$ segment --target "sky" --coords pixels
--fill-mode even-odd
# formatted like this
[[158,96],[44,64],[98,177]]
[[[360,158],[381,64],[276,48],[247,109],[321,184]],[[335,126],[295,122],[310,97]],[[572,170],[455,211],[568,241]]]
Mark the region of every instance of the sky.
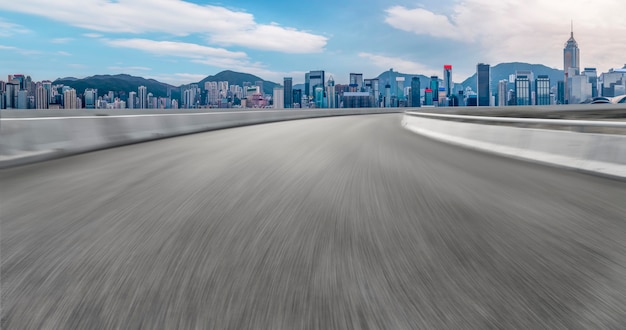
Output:
[[477,63],[525,62],[563,69],[563,47],[570,35],[570,23],[574,21],[574,36],[580,47],[581,67],[596,67],[600,73],[626,65],[626,0],[579,0],[557,1],[533,0],[444,0],[440,1],[404,0],[227,1],[181,0],[21,0],[4,2],[0,8],[0,79],[4,80],[8,74],[24,73],[36,81],[64,77],[82,78],[93,75],[127,73],[177,85],[195,82],[226,69],[254,74],[266,80],[282,83],[284,77],[293,77],[294,83],[304,83],[304,72],[321,69],[332,75],[337,83],[348,83],[350,72],[363,73],[365,78],[372,78],[391,68],[402,73],[442,76],[443,64],[453,65],[453,81],[460,82],[474,73]]

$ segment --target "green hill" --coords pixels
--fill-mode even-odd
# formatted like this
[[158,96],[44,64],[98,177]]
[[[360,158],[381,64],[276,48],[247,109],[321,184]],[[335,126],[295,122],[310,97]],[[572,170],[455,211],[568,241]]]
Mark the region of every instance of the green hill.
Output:
[[204,83],[207,82],[228,81],[229,85],[236,85],[243,86],[244,82],[248,82],[254,85],[258,81],[263,81],[263,93],[272,95],[274,87],[279,86],[279,84],[270,81],[266,81],[259,77],[251,74],[236,72],[230,70],[226,70],[216,74],[212,76],[208,76],[202,80],[198,83],[200,88],[204,88]]
[[180,93],[179,88],[174,86],[157,81],[153,79],[147,79],[126,74],[119,74],[117,75],[97,75],[81,79],[71,78],[61,78],[54,81],[53,84],[61,84],[75,88],[78,94],[83,94],[85,89],[92,88],[98,89],[98,94],[102,95],[112,91],[119,96],[128,95],[129,92],[133,91],[137,92],[139,86],[146,86],[148,92],[158,97],[165,97],[169,95],[173,98],[179,98]]

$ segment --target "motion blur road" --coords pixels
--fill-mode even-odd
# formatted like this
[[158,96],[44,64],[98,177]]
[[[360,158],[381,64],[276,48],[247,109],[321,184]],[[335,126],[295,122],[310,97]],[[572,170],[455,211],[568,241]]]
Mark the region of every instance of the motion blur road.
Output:
[[215,131],[111,149],[0,171],[2,329],[94,329],[98,328],[225,329],[325,329],[512,328],[623,329],[626,324],[626,183],[472,151],[429,140],[401,128],[399,114],[301,120]]

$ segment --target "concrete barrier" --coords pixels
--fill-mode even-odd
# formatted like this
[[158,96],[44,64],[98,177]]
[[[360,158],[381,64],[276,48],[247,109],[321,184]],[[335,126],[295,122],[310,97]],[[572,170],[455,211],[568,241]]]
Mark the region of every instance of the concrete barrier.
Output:
[[[118,116],[115,111],[100,111],[96,113],[76,110],[76,115],[71,111],[59,112],[60,116],[52,117],[45,111],[30,112],[27,110],[16,112],[3,111],[0,120],[0,168],[13,166],[55,158],[88,151],[174,136],[232,127],[289,120],[333,116],[390,113],[399,111],[395,109],[366,108],[366,109],[261,110],[251,111],[235,111],[199,112],[195,111],[164,112],[148,114],[130,114],[126,112]],[[25,117],[26,113],[34,117]]]
[[[626,175],[626,135],[585,133],[562,130],[555,130],[496,125],[490,122],[480,123],[473,123],[449,120],[443,116],[439,118],[431,114],[423,115],[405,113],[401,124],[406,128],[416,133],[445,142],[516,158],[522,159],[624,179]],[[626,130],[626,122],[607,122],[606,126],[621,127]],[[576,125],[576,121],[569,121],[571,125]],[[603,125],[600,121],[592,125]],[[557,121],[544,119],[552,123]]]

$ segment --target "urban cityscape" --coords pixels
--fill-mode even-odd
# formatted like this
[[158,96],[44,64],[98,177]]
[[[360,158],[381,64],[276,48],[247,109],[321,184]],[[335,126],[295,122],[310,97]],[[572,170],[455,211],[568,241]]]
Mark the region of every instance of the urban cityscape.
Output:
[[399,76],[392,78],[393,69],[390,69],[389,78],[382,81],[378,78],[364,78],[363,73],[349,73],[349,84],[336,84],[332,75],[327,76],[324,70],[313,70],[305,74],[303,88],[295,88],[293,77],[284,77],[283,85],[275,87],[272,94],[265,94],[263,87],[264,81],[245,82],[241,85],[231,84],[227,81],[207,81],[203,85],[191,84],[178,87],[180,98],[173,98],[169,89],[167,96],[155,96],[144,86],[138,86],[137,91],[101,91],[91,87],[79,92],[70,85],[56,84],[49,80],[34,82],[29,76],[22,74],[9,74],[6,81],[0,81],[0,109],[175,109],[228,108],[273,108],[280,109],[303,108],[438,107],[475,106],[517,106],[592,103],[626,103],[626,90],[626,65],[599,74],[594,67],[581,67],[580,50],[572,29],[570,37],[566,42],[563,51],[563,80],[551,81],[548,75],[536,74],[530,70],[518,70],[509,73],[509,79],[492,81],[490,64],[480,63],[476,65],[476,91],[469,86],[455,86],[453,79],[453,65],[444,64],[441,77],[432,75],[424,87],[419,77],[413,76],[408,83],[405,77]]

